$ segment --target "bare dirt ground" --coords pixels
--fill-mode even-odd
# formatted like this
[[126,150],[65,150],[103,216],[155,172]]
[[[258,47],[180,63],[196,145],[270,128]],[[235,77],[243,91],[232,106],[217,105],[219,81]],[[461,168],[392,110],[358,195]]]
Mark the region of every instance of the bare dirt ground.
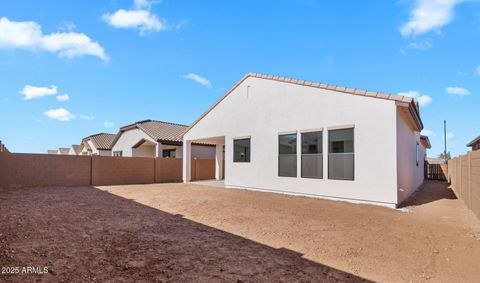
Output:
[[428,183],[406,206],[407,212],[380,207],[241,190],[233,190],[188,184],[161,184],[105,187],[0,189],[0,267],[48,267],[48,274],[0,274],[0,281],[94,281],[129,282],[133,281],[232,282],[270,282],[367,281],[400,282],[404,281],[461,282],[478,282],[480,278],[480,223],[443,183]]

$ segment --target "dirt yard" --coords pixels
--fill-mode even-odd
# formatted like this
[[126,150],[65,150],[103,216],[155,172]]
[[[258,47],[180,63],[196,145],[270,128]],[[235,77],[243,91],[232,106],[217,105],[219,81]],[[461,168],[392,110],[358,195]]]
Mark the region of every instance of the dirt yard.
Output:
[[[445,282],[478,282],[480,278],[480,223],[444,184],[428,183],[421,192],[404,208],[407,212],[380,207],[241,190],[231,190],[198,185],[164,184],[108,187],[0,189],[0,265],[3,271],[12,272],[11,267],[20,267],[20,274],[0,274],[0,281],[120,281],[245,282],[379,281],[388,282],[420,281]],[[49,268],[47,275],[21,271],[23,267]]]

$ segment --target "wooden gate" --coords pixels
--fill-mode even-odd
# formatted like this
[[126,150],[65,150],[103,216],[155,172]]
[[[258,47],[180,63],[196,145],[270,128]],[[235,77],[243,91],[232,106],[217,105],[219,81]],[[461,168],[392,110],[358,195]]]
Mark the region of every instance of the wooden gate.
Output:
[[447,164],[429,164],[426,160],[425,162],[425,170],[424,168],[425,179],[431,180],[446,181],[447,181],[447,172],[448,168]]

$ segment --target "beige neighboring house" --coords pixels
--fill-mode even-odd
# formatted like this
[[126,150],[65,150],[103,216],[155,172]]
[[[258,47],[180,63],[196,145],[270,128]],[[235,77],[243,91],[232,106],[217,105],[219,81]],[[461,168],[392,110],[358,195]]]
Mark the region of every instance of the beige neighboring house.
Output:
[[57,150],[57,154],[60,155],[68,155],[70,150],[70,148],[60,148]]
[[471,147],[472,149],[472,151],[480,150],[480,136],[477,137],[473,140],[467,144],[467,147]]
[[92,155],[107,156],[111,156],[111,146],[113,141],[115,137],[115,134],[101,133],[89,136],[82,139],[81,148],[79,155]]
[[[153,157],[176,158],[182,158],[183,153],[182,142],[182,135],[189,126],[162,121],[150,120],[143,120],[121,127],[112,144],[112,156],[137,157]],[[214,159],[215,155],[215,147],[210,145],[197,143],[192,146],[192,158]]]
[[47,154],[49,154],[56,155],[58,152],[58,150],[47,150]]
[[81,151],[82,147],[81,145],[72,145],[69,150],[69,155],[79,155]]

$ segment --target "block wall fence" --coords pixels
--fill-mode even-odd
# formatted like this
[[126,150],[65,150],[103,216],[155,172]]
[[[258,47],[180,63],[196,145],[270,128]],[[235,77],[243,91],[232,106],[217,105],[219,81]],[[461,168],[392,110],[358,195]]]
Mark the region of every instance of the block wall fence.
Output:
[[[35,154],[0,153],[0,187],[34,187],[57,186],[88,186],[140,184],[175,182],[182,182],[182,159],[166,158],[115,157],[91,156],[79,156]],[[192,163],[192,171],[202,172],[200,178],[214,178],[215,168],[209,164],[214,164],[212,160],[195,159]]]
[[464,202],[476,215],[480,220],[480,151],[473,151],[448,161],[448,178],[451,184],[451,187],[459,198],[463,199]]

